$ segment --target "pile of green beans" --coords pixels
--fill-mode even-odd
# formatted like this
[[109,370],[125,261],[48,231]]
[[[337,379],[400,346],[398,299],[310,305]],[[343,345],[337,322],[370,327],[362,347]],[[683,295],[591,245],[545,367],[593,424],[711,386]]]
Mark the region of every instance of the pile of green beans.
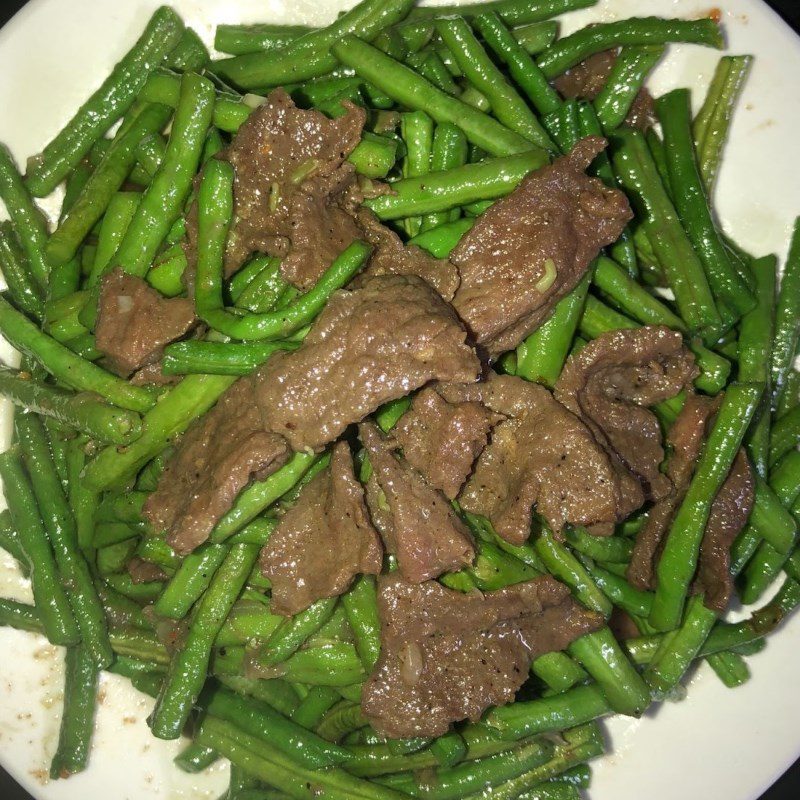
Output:
[[[8,508],[0,514],[0,547],[32,584],[33,606],[0,598],[0,624],[40,635],[65,648],[64,707],[51,776],[63,779],[88,767],[101,671],[112,672],[155,700],[148,724],[156,738],[192,737],[174,761],[179,769],[197,774],[226,757],[233,764],[227,800],[400,800],[411,797],[439,800],[575,800],[590,781],[589,761],[604,752],[597,720],[616,713],[640,717],[654,700],[671,697],[692,663],[704,658],[727,687],[749,680],[748,660],[800,603],[800,372],[792,367],[800,345],[800,219],[779,282],[777,257],[753,258],[721,231],[712,196],[736,104],[753,61],[749,55],[723,56],[695,119],[689,89],[676,89],[655,101],[659,130],[635,131],[626,121],[649,75],[673,41],[722,48],[722,33],[715,21],[636,18],[593,24],[560,38],[556,15],[594,6],[596,0],[497,0],[454,7],[416,6],[413,0],[362,0],[323,28],[266,23],[218,25],[213,44],[228,57],[212,60],[205,42],[168,7],[158,8],[140,37],[58,135],[20,171],[10,151],[0,145],[0,196],[9,218],[0,224],[0,268],[7,287],[0,300],[0,334],[23,355],[20,367],[0,366],[0,391],[15,411],[13,444],[0,457],[0,475]],[[373,247],[358,239],[342,250],[303,294],[282,277],[280,257],[256,253],[232,275],[225,274],[225,253],[233,225],[236,173],[224,152],[241,127],[280,85],[297,105],[337,118],[351,102],[366,109],[366,126],[346,160],[370,211],[428,254],[444,260],[494,203],[586,136],[606,136],[610,143],[588,171],[608,187],[626,192],[636,217],[514,351],[501,355],[493,369],[554,388],[570,355],[606,332],[656,324],[680,332],[699,369],[692,390],[722,399],[658,557],[653,591],[634,588],[625,577],[645,514],[626,519],[606,538],[578,526],[554,534],[534,514],[530,541],[514,546],[498,536],[488,519],[455,508],[475,538],[475,563],[438,579],[451,590],[481,593],[550,574],[608,624],[534,661],[518,701],[488,710],[481,722],[458,721],[443,737],[388,740],[374,731],[360,706],[363,687],[381,659],[378,578],[360,574],[340,597],[323,597],[291,618],[272,613],[270,582],[259,572],[258,555],[305,485],[330,464],[330,453],[295,452],[275,474],[249,482],[218,521],[206,542],[184,556],[146,519],[148,502],[177,442],[240,376],[249,376],[276,353],[297,350],[328,301],[368,266]],[[142,386],[108,370],[95,334],[101,285],[117,267],[164,295],[194,300],[197,332],[166,345],[158,363],[167,384]],[[756,604],[784,573],[778,595],[737,624],[723,622],[692,586],[712,503],[742,450],[753,466],[756,501],[730,556],[737,596]],[[607,81],[593,101],[563,99],[552,80],[588,57],[612,48],[618,52]],[[387,434],[409,409],[410,396],[378,408],[374,419]],[[666,434],[684,405],[683,392],[654,408]],[[54,226],[36,204],[63,183],[64,198]],[[611,631],[617,613],[628,614],[641,635],[621,641]],[[367,481],[372,467],[359,453],[360,480]]]

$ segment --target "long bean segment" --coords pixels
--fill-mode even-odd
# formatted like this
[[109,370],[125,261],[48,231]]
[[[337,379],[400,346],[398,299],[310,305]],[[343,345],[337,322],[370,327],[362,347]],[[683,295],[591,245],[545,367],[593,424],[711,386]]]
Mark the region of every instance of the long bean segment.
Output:
[[781,282],[775,318],[775,333],[772,360],[772,411],[778,410],[797,349],[800,333],[800,217],[795,222],[791,245]]
[[46,196],[56,187],[89,151],[92,146],[131,105],[150,73],[179,42],[184,30],[183,22],[171,8],[163,6],[156,11],[139,40],[115,67],[113,71],[100,87],[79,110],[66,126],[44,149],[41,154],[29,162],[26,180],[28,187],[35,196]]
[[162,365],[162,372],[167,375],[202,374],[229,375],[239,376],[248,374],[265,362],[276,352],[297,349],[301,342],[259,342],[229,343],[201,341],[187,341],[169,345],[165,350]]

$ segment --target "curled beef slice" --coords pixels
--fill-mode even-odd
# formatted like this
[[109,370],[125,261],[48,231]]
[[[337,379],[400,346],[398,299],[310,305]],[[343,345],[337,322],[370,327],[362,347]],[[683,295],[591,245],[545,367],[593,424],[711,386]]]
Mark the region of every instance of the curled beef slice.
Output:
[[[225,273],[231,275],[255,250],[284,258],[284,277],[303,290],[313,284],[335,256],[356,238],[358,231],[351,218],[335,209],[340,195],[353,178],[353,169],[343,162],[359,142],[365,119],[364,110],[346,103],[347,113],[334,120],[317,111],[298,109],[284,89],[275,89],[239,129],[231,144],[220,156],[232,164],[235,171],[234,196],[234,220],[225,255]],[[196,260],[196,202],[187,219],[187,258],[191,268]],[[296,257],[292,252],[296,244],[299,250]]]
[[245,376],[234,383],[211,410],[192,425],[182,437],[159,479],[157,487],[147,500],[143,511],[145,518],[159,530],[166,530],[168,543],[180,554],[188,553],[204,542],[217,522],[231,507],[237,495],[254,478],[264,478],[282,466],[291,452],[282,436],[264,430],[256,404],[253,379]]
[[[459,498],[465,510],[488,517],[499,535],[511,543],[520,544],[527,540],[531,529],[531,513],[533,506],[555,532],[560,532],[566,523],[588,525],[611,522],[617,519],[619,502],[618,480],[608,456],[582,421],[555,400],[551,393],[542,386],[509,376],[492,376],[481,388],[484,405],[508,418],[496,426]],[[447,398],[451,387],[443,387],[443,392]]]
[[141,279],[125,272],[120,268],[116,268],[103,277],[100,291],[96,332],[97,348],[104,354],[106,363],[114,372],[125,377],[142,367],[156,362],[160,357],[165,345],[183,336],[195,323],[194,307],[191,300],[179,298],[166,299]]
[[443,492],[449,499],[454,500],[470,473],[473,465],[487,443],[489,432],[493,424],[500,418],[479,402],[448,402],[432,387],[421,390],[414,398],[411,407],[392,431],[393,438],[403,451],[403,455],[410,465],[419,471],[431,485]]
[[[567,99],[579,99],[592,101],[599,95],[607,83],[617,58],[617,50],[606,50],[592,55],[555,79],[554,84],[557,90]],[[634,100],[625,122],[629,126],[638,128],[645,131],[653,125],[656,118],[653,98],[647,88],[642,88]]]
[[274,612],[291,616],[300,612],[321,598],[335,597],[346,591],[358,573],[379,574],[382,564],[382,547],[377,533],[370,522],[361,485],[354,476],[352,459],[349,447],[344,441],[334,445],[330,466],[315,476],[301,491],[296,504],[284,514],[261,553],[261,570],[272,583],[272,608]]
[[276,354],[256,373],[257,399],[266,428],[286,437],[294,450],[319,450],[339,437],[350,423],[357,423],[384,403],[406,395],[433,380],[473,381],[481,369],[475,352],[465,343],[466,333],[451,307],[424,281],[414,276],[386,276],[369,277],[357,290],[340,292],[332,297],[298,350]]
[[451,723],[468,718],[476,722],[487,707],[511,702],[527,677],[532,660],[545,653],[562,650],[579,637],[602,626],[602,616],[582,608],[571,596],[568,588],[549,576],[486,593],[468,595],[452,591],[432,581],[414,585],[392,575],[379,578],[379,612],[381,623],[381,655],[363,690],[362,709],[377,732],[390,738],[433,737],[446,733]]
[[458,517],[444,494],[427,483],[421,474],[393,452],[392,444],[373,423],[365,422],[360,427],[360,438],[369,456],[374,478],[367,494],[371,509],[375,508],[373,519],[381,531],[389,551],[396,555],[400,572],[407,581],[418,583],[472,563],[475,553],[472,537],[465,525]]
[[513,348],[547,319],[556,303],[577,284],[601,248],[616,241],[632,214],[625,195],[583,172],[606,144],[604,139],[593,137],[580,141],[570,154],[527,176],[515,191],[489,208],[462,239],[450,257],[460,272],[461,281],[453,305],[479,342],[492,358]]
[[618,472],[622,499],[619,519],[623,519],[647,501],[655,501],[669,493],[670,481],[660,470],[664,455],[660,425],[656,417],[648,408],[676,395],[698,375],[693,356],[683,343],[681,334],[664,327],[646,327],[608,332],[589,343],[576,355],[569,358],[555,387],[555,397],[571,411],[582,419],[609,454]]
[[460,282],[458,271],[453,263],[448,260],[434,258],[416,245],[404,245],[399,236],[393,231],[380,223],[372,211],[366,208],[360,208],[355,212],[364,237],[375,248],[365,270],[355,281],[355,285],[372,275],[416,275],[431,285],[448,302],[452,301]]

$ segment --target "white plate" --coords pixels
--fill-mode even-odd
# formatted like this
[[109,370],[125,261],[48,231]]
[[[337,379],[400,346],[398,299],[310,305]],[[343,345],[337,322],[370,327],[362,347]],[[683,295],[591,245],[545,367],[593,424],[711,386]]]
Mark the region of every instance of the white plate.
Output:
[[[687,701],[659,706],[641,721],[614,719],[608,726],[611,754],[597,762],[591,798],[597,800],[754,799],[800,754],[800,687],[800,619],[794,618],[752,662],[753,680],[735,691],[726,690],[705,667],[692,680]],[[47,782],[47,771],[57,738],[61,699],[61,655],[40,637],[0,629],[0,751],[3,765],[39,800],[117,800],[217,798],[225,785],[225,769],[219,766],[200,779],[184,775],[170,763],[180,745],[150,738],[144,720],[152,703],[115,676],[104,675],[91,770],[66,781]],[[732,53],[753,53],[758,57],[738,115],[719,184],[718,207],[725,225],[743,246],[757,254],[775,251],[784,255],[792,220],[800,211],[800,172],[796,147],[800,118],[800,99],[796,83],[800,70],[800,40],[759,0],[725,0],[723,21]],[[20,160],[39,150],[57,131],[131,44],[160,0],[33,0],[0,33],[0,137]],[[173,4],[209,42],[216,23],[268,21],[319,24],[329,21],[352,0],[174,0]],[[707,12],[713,0],[602,0],[596,8],[569,16],[564,31],[594,21],[650,14],[691,17]],[[695,47],[673,47],[651,83],[657,93],[675,86],[694,86],[696,103],[702,96],[719,53]],[[0,563],[0,595],[27,598],[27,592],[4,555]],[[7,409],[0,409],[6,434],[9,416]]]

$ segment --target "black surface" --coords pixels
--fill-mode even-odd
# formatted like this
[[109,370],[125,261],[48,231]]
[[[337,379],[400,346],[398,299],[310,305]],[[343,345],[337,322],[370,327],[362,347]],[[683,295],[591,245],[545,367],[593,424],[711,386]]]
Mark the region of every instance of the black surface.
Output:
[[[798,800],[800,796],[800,759],[768,792],[762,796],[761,800]],[[781,14],[796,30],[800,32],[800,2],[796,0],[766,0],[769,4]],[[0,768],[0,800],[32,800],[28,794]],[[15,12],[25,4],[26,0],[0,0],[0,26],[4,24]],[[108,800],[116,800],[116,790],[112,789]],[[5,109],[5,113],[13,113],[13,109]],[[706,800],[725,800],[722,798],[709,798]],[[107,0],[111,3],[119,0]]]

